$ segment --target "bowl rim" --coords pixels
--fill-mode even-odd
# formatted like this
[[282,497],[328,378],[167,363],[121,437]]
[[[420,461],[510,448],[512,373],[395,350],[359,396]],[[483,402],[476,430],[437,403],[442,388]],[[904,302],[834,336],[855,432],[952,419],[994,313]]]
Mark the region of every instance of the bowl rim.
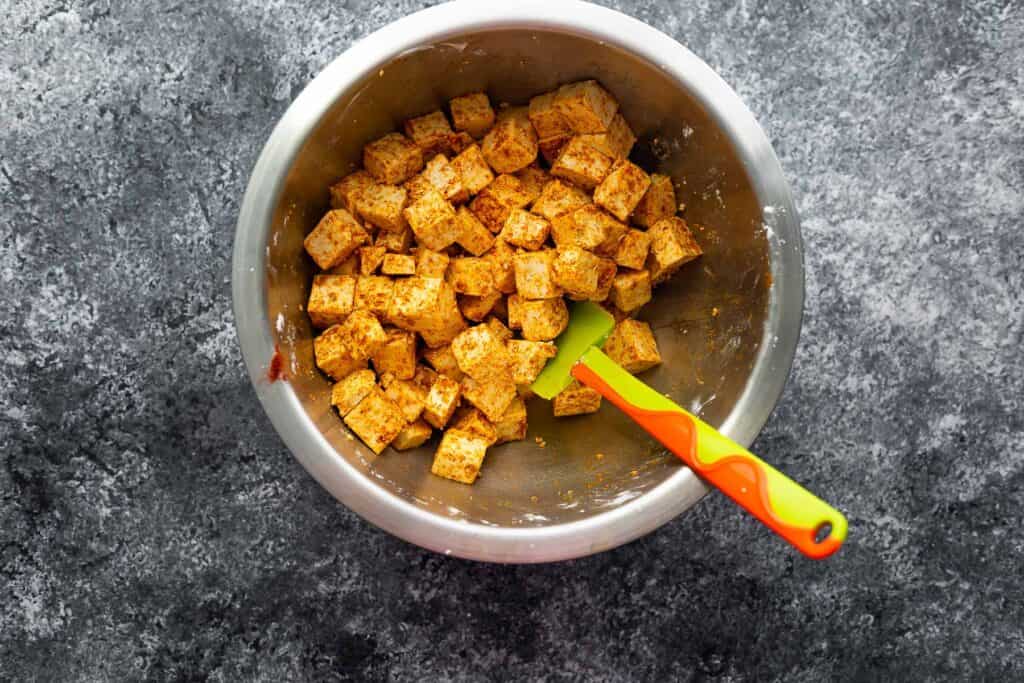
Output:
[[311,132],[338,97],[367,75],[408,50],[470,32],[504,29],[532,29],[567,33],[606,43],[657,66],[701,103],[731,141],[762,207],[773,207],[765,212],[772,281],[762,341],[750,378],[720,431],[747,447],[766,423],[784,388],[794,358],[802,319],[804,288],[803,253],[798,216],[780,164],[763,130],[739,96],[702,60],[671,37],[645,23],[611,9],[575,0],[508,0],[499,4],[457,0],[414,13],[387,25],[358,41],[324,68],[297,97],[274,128],[251,173],[238,218],[232,259],[232,294],[237,335],[253,387],[279,435],[302,466],[339,501],[371,523],[404,540],[434,551],[480,561],[527,563],[572,559],[612,548],[648,534],[698,502],[709,489],[685,466],[644,495],[589,518],[542,527],[496,527],[442,516],[422,509],[377,485],[335,451],[313,423],[288,382],[267,382],[267,366],[276,348],[267,308],[266,271],[267,245],[273,214],[288,171]]

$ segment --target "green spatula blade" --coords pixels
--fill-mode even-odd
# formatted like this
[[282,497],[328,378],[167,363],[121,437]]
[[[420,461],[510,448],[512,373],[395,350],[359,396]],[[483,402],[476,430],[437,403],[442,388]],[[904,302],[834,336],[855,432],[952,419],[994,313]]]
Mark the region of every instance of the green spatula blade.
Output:
[[555,341],[557,348],[557,355],[550,360],[531,386],[534,393],[549,400],[566,388],[572,382],[571,369],[586,350],[593,346],[601,347],[614,327],[615,321],[611,314],[593,302],[574,302],[570,308],[570,318],[567,328]]

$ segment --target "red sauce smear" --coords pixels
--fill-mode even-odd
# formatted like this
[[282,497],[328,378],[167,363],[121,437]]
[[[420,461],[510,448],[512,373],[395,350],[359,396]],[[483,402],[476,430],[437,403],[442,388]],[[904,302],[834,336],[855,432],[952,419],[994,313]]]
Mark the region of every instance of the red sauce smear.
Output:
[[274,382],[279,380],[283,381],[287,379],[284,369],[284,360],[279,348],[275,343],[274,353],[272,357],[268,368],[267,375],[269,381]]

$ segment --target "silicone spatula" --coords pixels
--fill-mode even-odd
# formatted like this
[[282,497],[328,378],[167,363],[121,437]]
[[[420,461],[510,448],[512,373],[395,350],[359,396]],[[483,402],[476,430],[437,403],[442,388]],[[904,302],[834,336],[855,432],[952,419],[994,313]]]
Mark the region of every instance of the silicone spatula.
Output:
[[577,302],[572,305],[568,327],[556,340],[557,352],[530,387],[541,397],[550,399],[569,386],[573,378],[599,392],[677,456],[701,478],[720,490],[808,557],[822,559],[836,552],[846,538],[847,522],[841,513],[739,445],[630,374],[600,350],[614,326],[614,320],[608,312],[592,302]]

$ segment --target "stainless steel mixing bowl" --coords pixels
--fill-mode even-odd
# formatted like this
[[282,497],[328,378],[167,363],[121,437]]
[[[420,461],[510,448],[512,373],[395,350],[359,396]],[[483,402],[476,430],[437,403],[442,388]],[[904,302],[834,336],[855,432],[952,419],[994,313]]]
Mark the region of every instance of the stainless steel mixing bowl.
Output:
[[[606,8],[575,2],[508,1],[494,4],[465,0],[428,9],[383,28],[339,56],[297,97],[269,138],[252,173],[238,222],[233,261],[233,297],[239,340],[256,392],[283,440],[306,469],[339,500],[375,525],[422,547],[469,558],[508,562],[539,562],[576,557],[617,546],[653,530],[696,503],[707,492],[704,484],[608,404],[596,415],[553,421],[547,403],[531,403],[529,439],[491,449],[477,483],[470,487],[430,475],[433,443],[409,453],[386,451],[377,458],[349,434],[329,403],[329,383],[313,366],[312,331],[304,311],[313,269],[301,243],[328,206],[328,186],[358,165],[363,144],[401,125],[403,119],[441,107],[452,96],[483,89],[497,102],[521,103],[564,82],[596,77],[616,96],[639,138],[634,158],[647,168],[672,175],[706,254],[659,290],[642,315],[655,329],[665,363],[644,378],[741,443],[749,445],[765,422],[783,389],[797,342],[803,299],[803,271],[798,219],[779,163],[761,128],[737,96],[702,60],[656,29]],[[269,381],[267,369],[279,347],[287,381]]]

